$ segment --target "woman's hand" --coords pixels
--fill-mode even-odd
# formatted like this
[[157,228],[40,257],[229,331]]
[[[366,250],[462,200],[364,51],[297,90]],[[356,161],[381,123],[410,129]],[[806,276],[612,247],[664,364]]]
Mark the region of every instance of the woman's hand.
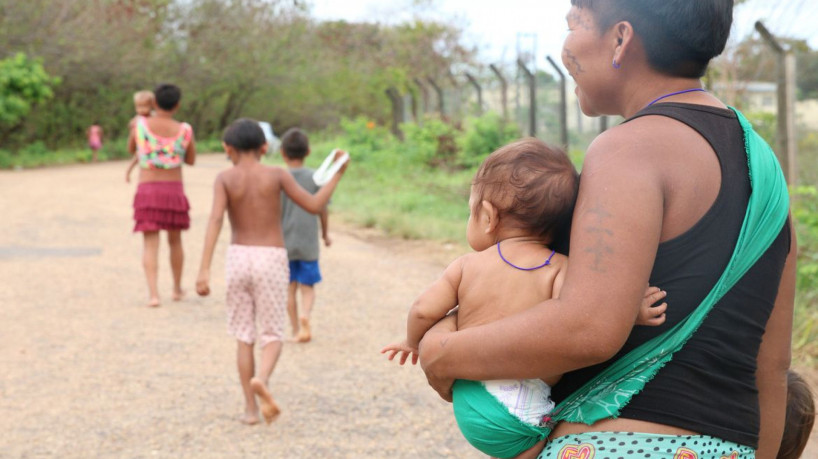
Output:
[[424,336],[419,345],[419,354],[421,366],[425,374],[430,385],[445,401],[452,402],[452,387],[455,379],[445,374],[445,368],[440,368],[439,362],[445,351],[446,344],[455,333],[457,324],[455,313],[444,318],[435,324]]

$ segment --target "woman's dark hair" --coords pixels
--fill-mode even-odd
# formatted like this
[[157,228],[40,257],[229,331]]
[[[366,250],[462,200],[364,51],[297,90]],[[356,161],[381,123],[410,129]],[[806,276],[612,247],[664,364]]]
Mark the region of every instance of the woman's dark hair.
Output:
[[793,459],[800,458],[809,439],[815,419],[815,406],[812,392],[806,381],[797,373],[791,370],[787,374],[787,386],[788,390],[786,408],[785,427],[778,454],[776,459]]
[[159,108],[166,111],[173,110],[179,103],[181,99],[181,90],[178,86],[171,84],[160,84],[153,90],[156,103]]
[[303,159],[309,153],[309,141],[307,136],[304,132],[297,128],[290,128],[283,134],[281,142],[281,147],[287,158],[294,159]]
[[587,8],[593,12],[600,32],[604,32],[619,21],[628,21],[633,26],[635,33],[641,37],[650,65],[658,71],[671,76],[689,78],[698,78],[703,76],[711,59],[722,53],[730,32],[734,1],[730,0],[571,0],[571,4],[580,8]]
[[502,147],[487,157],[478,170],[472,184],[476,199],[473,204],[475,212],[483,199],[491,202],[498,210],[500,221],[509,226],[525,230],[531,234],[551,240],[559,233],[565,230],[571,219],[577,195],[579,180],[577,172],[567,155],[561,150],[552,148],[536,138],[526,138]]
[[234,148],[239,152],[251,152],[258,151],[267,141],[263,131],[257,121],[245,118],[241,118],[236,120],[227,127],[223,135],[223,142],[228,145]]

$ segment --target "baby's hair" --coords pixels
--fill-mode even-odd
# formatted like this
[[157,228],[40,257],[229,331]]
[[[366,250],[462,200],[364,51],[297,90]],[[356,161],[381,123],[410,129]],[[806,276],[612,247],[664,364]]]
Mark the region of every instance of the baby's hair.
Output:
[[563,151],[550,147],[536,138],[526,138],[499,148],[485,159],[478,170],[472,184],[476,199],[473,204],[475,212],[483,199],[489,201],[497,208],[501,224],[524,230],[536,236],[552,240],[556,233],[563,230],[571,220],[578,190],[579,177],[571,161]]
[[267,141],[263,131],[256,120],[244,118],[236,120],[227,127],[223,135],[223,143],[234,148],[240,153],[258,151]]
[[[151,91],[145,90],[134,93],[133,98],[134,105],[138,114],[142,115],[146,115],[150,114],[150,110],[155,102],[154,93]],[[146,114],[143,109],[147,107],[148,109]]]
[[309,149],[309,141],[307,136],[304,132],[297,128],[289,128],[282,137],[281,144],[282,150],[287,157],[291,159],[302,159],[307,156]]
[[786,408],[785,427],[778,454],[776,459],[795,459],[801,457],[811,433],[815,419],[815,406],[812,392],[806,381],[796,372],[789,370],[787,374],[787,386],[788,390]]
[[164,83],[157,86],[153,91],[157,105],[160,109],[168,111],[173,110],[179,103],[181,99],[181,90],[178,86],[171,84]]

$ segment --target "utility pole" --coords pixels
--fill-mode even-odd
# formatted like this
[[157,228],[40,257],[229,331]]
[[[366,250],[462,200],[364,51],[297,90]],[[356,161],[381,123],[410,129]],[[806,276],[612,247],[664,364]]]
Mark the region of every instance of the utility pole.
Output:
[[795,123],[796,119],[795,112],[796,62],[791,48],[785,49],[766,28],[761,21],[756,21],[755,27],[777,56],[777,107],[778,112],[777,121],[777,153],[789,185],[795,185],[797,181],[797,140]]

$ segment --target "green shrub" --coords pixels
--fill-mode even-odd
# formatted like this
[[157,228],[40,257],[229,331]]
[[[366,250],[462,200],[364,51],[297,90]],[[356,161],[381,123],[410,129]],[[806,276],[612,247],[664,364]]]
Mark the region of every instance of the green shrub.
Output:
[[340,125],[342,130],[342,136],[337,143],[354,152],[356,160],[364,161],[371,158],[379,156],[390,147],[394,145],[394,138],[387,128],[379,125],[375,122],[364,117],[358,117],[353,119],[345,118],[340,121]]
[[427,116],[422,124],[408,123],[401,124],[401,128],[405,134],[404,151],[407,157],[411,159],[413,163],[432,167],[447,166],[455,166],[458,150],[456,139],[458,135],[456,128],[436,116]]
[[818,190],[813,186],[803,186],[792,190],[792,211],[798,239],[798,270],[793,331],[793,349],[796,360],[812,364],[818,353]]
[[468,118],[465,124],[465,129],[459,140],[460,147],[460,164],[469,167],[477,166],[491,153],[500,147],[520,138],[520,130],[516,124],[504,121],[500,115],[494,112],[487,112],[481,116]]

